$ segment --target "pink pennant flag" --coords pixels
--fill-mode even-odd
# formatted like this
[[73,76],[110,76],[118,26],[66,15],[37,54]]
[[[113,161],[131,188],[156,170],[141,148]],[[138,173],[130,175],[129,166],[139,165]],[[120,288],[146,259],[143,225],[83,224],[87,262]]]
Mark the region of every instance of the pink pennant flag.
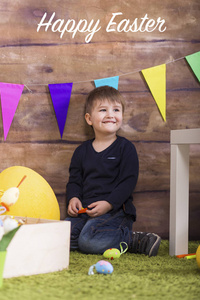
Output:
[[4,140],[6,140],[7,136],[8,133],[13,119],[19,102],[24,86],[25,85],[18,84],[4,83],[0,82],[0,91],[1,103],[2,115],[4,134]]

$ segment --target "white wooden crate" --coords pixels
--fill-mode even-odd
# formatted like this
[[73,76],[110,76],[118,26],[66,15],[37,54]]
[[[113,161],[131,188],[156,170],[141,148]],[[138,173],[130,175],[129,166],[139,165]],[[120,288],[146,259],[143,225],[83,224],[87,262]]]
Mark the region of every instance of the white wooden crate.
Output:
[[4,267],[3,278],[33,275],[58,271],[68,268],[69,263],[70,243],[70,222],[66,221],[37,220],[31,218],[27,218],[27,224],[20,227],[11,241],[7,249],[6,259]]

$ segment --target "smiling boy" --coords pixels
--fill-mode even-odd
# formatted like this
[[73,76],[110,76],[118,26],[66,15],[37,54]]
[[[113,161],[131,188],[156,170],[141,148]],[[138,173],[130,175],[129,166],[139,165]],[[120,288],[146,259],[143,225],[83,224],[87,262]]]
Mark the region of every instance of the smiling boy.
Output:
[[[138,179],[139,165],[137,153],[134,145],[125,138],[117,135],[117,132],[122,125],[124,108],[124,101],[122,96],[117,89],[107,86],[102,86],[91,91],[86,100],[86,108],[85,119],[88,125],[92,126],[94,131],[94,139],[86,141],[75,150],[71,160],[69,181],[67,185],[67,211],[69,216],[66,220],[71,221],[71,250],[79,250],[84,253],[93,254],[101,254],[106,250],[110,248],[118,248],[122,241],[127,243],[130,252],[135,253],[142,253],[151,256],[157,255],[161,239],[158,235],[152,233],[134,232],[132,230],[133,223],[136,219],[136,210],[133,204],[133,199],[132,194],[134,190]],[[84,214],[79,214],[82,208],[88,208]]]

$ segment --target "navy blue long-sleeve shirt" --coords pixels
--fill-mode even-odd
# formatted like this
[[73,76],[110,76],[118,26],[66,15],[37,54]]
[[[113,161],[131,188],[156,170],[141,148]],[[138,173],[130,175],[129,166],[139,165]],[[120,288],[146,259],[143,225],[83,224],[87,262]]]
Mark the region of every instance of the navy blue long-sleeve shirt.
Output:
[[132,202],[133,200],[132,194],[137,182],[139,169],[139,165],[137,153],[134,145],[124,137],[117,136],[117,139],[106,149],[100,152],[96,152],[92,144],[93,140],[88,140],[78,147],[73,154],[69,170],[70,174],[69,181],[67,185],[67,207],[71,198],[76,197],[80,199],[83,207],[87,207],[90,204],[97,201],[104,200],[108,201],[113,207],[113,212],[123,208],[127,214],[132,215],[135,221],[136,215],[136,210]]

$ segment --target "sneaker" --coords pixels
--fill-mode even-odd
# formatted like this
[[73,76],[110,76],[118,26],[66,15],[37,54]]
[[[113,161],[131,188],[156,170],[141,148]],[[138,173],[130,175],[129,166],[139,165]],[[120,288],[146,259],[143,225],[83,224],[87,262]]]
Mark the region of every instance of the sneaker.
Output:
[[147,255],[152,256],[156,256],[158,252],[159,247],[161,242],[161,238],[156,234],[152,233],[138,232],[133,232],[133,239],[132,246],[130,250],[130,252],[134,253],[138,253]]

